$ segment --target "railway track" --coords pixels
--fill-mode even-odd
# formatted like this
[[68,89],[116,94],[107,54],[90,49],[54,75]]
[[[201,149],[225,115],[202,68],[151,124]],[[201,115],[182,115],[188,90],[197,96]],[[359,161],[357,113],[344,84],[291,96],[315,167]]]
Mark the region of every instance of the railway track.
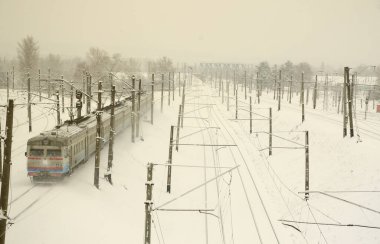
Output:
[[[317,117],[324,120],[324,121],[329,122],[336,125],[342,125],[342,121],[337,119],[332,118],[325,115],[317,112],[310,109],[309,108],[306,112],[306,118],[307,120],[307,116],[310,115]],[[363,134],[376,140],[380,140],[380,132],[367,129],[359,126],[360,135],[361,134]],[[296,111],[300,111],[300,109],[298,109],[293,106],[286,104],[282,104],[282,107]],[[260,98],[264,101],[269,103],[273,102],[269,99],[265,98]]]
[[[235,167],[241,164],[246,166],[237,169],[242,186],[244,190],[249,212],[255,226],[254,231],[257,235],[256,237],[251,236],[252,239],[263,243],[269,241],[280,243],[266,207],[266,205],[261,195],[262,195],[261,191],[256,184],[255,180],[252,175],[246,156],[241,153],[238,143],[237,150],[229,148],[228,158],[230,158]],[[213,108],[211,108],[207,115],[198,111],[194,114],[202,118],[207,116],[207,121],[204,119],[197,119],[198,125],[202,124],[202,127],[210,126],[215,124],[221,128],[222,132],[216,136],[212,135],[210,130],[202,131],[203,144],[211,143],[217,145],[219,140],[217,137],[222,137],[222,140],[233,142],[236,144],[236,140],[232,135],[220,115],[216,115],[217,111]],[[226,224],[223,218],[224,214],[223,209],[226,210],[227,208],[223,206],[228,200],[228,196],[221,201],[220,196],[217,196],[218,206],[218,213],[221,236],[222,243],[226,243],[225,230],[224,225]],[[212,151],[207,155],[211,155],[215,170],[215,176],[220,173],[217,169],[220,165],[218,158],[218,150],[223,148],[213,147],[209,147]],[[197,97],[209,98],[213,95],[203,93]],[[217,194],[221,189],[219,180],[216,181]],[[266,224],[259,223],[258,217],[266,219]],[[232,214],[230,211],[231,217],[231,225],[230,227],[233,231],[232,218]],[[198,99],[198,104],[202,104],[205,102]],[[207,190],[205,190],[205,198],[207,202]],[[205,160],[206,149],[204,147],[204,162]],[[273,234],[268,236],[268,232],[272,232]],[[206,177],[204,172],[204,180]],[[262,233],[266,233],[264,237]],[[216,100],[214,103],[217,104]]]

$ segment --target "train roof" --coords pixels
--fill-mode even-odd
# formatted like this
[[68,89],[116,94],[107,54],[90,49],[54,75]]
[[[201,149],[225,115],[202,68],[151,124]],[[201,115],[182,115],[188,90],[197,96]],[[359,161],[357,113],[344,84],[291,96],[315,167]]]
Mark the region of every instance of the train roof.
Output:
[[[42,132],[38,135],[33,137],[28,140],[28,144],[34,142],[46,140],[52,140],[66,144],[74,136],[78,134],[83,131],[84,132],[86,128],[92,128],[96,126],[96,120],[95,111],[89,115],[83,117],[77,122],[67,121],[62,125],[58,127],[53,128],[53,129]],[[103,111],[102,116],[102,122],[110,118],[108,111]],[[115,108],[115,114],[119,111],[127,109],[126,105],[121,107]]]

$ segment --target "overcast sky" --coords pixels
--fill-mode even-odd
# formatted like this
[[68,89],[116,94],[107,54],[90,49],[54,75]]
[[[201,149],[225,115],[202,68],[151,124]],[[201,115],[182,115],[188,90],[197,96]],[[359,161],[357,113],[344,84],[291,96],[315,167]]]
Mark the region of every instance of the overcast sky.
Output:
[[295,62],[306,61],[318,66],[323,61],[334,66],[366,64],[371,65],[380,65],[380,0],[190,0],[186,1],[178,0],[0,0],[0,57],[16,57],[17,43],[27,35],[31,35],[38,41],[41,55],[52,53],[65,57],[80,56],[84,57],[89,47],[97,47],[107,50],[110,54],[118,52],[125,57],[151,57],[168,56],[176,60],[194,62],[232,62],[255,63],[266,60],[272,63],[281,63],[289,59]]

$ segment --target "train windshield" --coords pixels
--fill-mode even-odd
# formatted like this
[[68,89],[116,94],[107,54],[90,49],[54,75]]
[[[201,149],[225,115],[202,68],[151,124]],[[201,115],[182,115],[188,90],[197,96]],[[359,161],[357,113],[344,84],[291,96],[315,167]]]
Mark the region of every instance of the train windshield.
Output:
[[42,149],[30,149],[30,156],[43,156],[44,154],[44,150]]
[[50,157],[55,156],[59,156],[63,155],[61,153],[61,149],[48,149],[47,152],[47,156]]

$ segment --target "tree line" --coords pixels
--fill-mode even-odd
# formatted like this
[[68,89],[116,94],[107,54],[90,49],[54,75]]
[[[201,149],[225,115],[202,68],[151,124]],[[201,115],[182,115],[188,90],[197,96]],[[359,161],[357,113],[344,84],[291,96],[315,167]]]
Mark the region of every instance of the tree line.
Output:
[[73,80],[81,80],[84,71],[89,72],[96,79],[107,76],[108,72],[114,72],[137,73],[149,70],[149,72],[171,72],[175,69],[172,59],[165,57],[154,59],[146,59],[131,57],[124,57],[119,53],[109,54],[106,50],[96,47],[90,47],[86,53],[85,57],[62,58],[59,54],[49,54],[45,56],[40,56],[40,48],[38,42],[31,36],[27,36],[18,43],[17,52],[17,57],[10,60],[3,60],[0,64],[0,71],[6,72],[15,68],[16,80],[20,81],[25,80],[25,74],[30,73],[32,77],[36,77],[40,69],[42,74],[47,74],[49,68],[53,77],[60,77],[62,74],[66,79]]
[[[106,50],[96,47],[91,47],[86,53],[85,57],[62,58],[59,54],[49,54],[45,56],[40,56],[39,52],[40,48],[37,41],[31,36],[27,36],[18,43],[17,52],[17,57],[10,60],[4,60],[0,62],[1,80],[4,80],[4,72],[10,71],[14,67],[17,74],[16,81],[23,81],[26,73],[30,73],[32,77],[37,75],[39,68],[42,73],[46,74],[49,68],[53,77],[58,77],[62,75],[67,79],[74,80],[81,80],[83,75],[83,71],[87,71],[96,79],[106,76],[110,72],[138,73],[143,71],[154,72],[173,72],[175,69],[172,59],[165,57],[154,59],[146,59],[131,57],[124,57],[119,53],[110,54]],[[306,62],[295,64],[288,60],[284,63],[280,65],[275,64],[271,65],[265,61],[259,63],[255,68],[263,81],[273,80],[281,69],[283,80],[300,80],[301,73],[304,72],[305,81],[311,81],[313,75],[317,73],[335,75],[343,73],[342,69],[334,69],[323,63],[317,69]],[[359,65],[353,68],[353,72],[356,72],[362,76],[376,77],[378,86],[380,83],[380,66]]]

